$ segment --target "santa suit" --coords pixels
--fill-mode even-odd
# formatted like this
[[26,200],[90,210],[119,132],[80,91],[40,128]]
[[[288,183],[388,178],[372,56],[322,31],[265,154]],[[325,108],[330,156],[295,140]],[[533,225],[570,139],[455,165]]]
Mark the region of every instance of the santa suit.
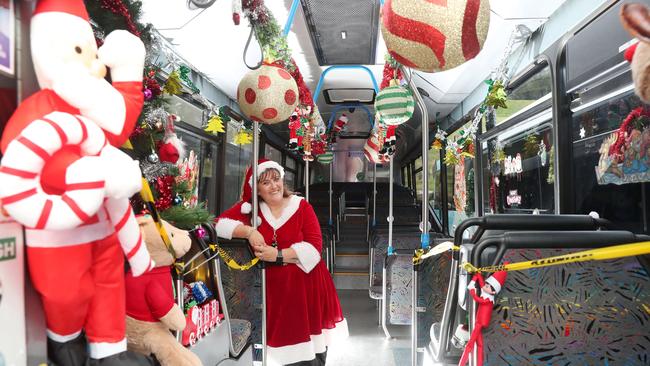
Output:
[[[100,359],[126,350],[125,325],[124,255],[137,273],[145,272],[153,264],[142,241],[140,231],[127,198],[109,197],[105,191],[110,182],[119,182],[124,177],[103,172],[111,162],[104,153],[125,158],[115,147],[124,144],[133,128],[143,105],[142,84],[142,68],[131,73],[113,73],[113,86],[100,79],[91,82],[94,89],[75,93],[92,95],[88,99],[96,102],[81,110],[74,107],[57,94],[41,76],[52,76],[52,70],[41,71],[48,59],[41,54],[36,54],[42,63],[35,66],[43,89],[25,100],[10,119],[0,142],[3,158],[0,175],[2,205],[25,227],[28,264],[32,281],[42,300],[46,318],[48,338],[61,343],[75,339],[85,329],[91,358]],[[38,16],[40,32],[63,17],[70,19],[71,27],[92,33],[83,5],[39,1],[32,22],[32,47],[39,40],[33,27]],[[58,13],[56,6],[72,8],[77,14]],[[20,180],[34,187],[21,193]],[[129,159],[131,169],[137,169],[137,164]],[[95,200],[97,204],[92,208],[89,202]],[[109,131],[98,126],[111,126]],[[70,91],[69,83],[62,90]],[[90,154],[91,145],[95,150]]]
[[[298,264],[272,265],[266,266],[267,306],[267,332],[268,358],[272,365],[280,364],[284,365],[314,359],[317,353],[326,352],[326,347],[336,339],[348,337],[347,323],[342,314],[337,294],[330,275],[321,257],[322,239],[318,220],[311,205],[301,197],[293,195],[279,218],[273,216],[269,208],[264,202],[260,202],[260,224],[257,228],[269,246],[273,241],[274,231],[279,250],[290,248],[294,249],[299,259]],[[217,220],[216,229],[219,236],[230,239],[235,228],[240,224],[251,225],[250,215],[241,214],[241,206],[247,203],[241,202],[221,214]]]
[[463,366],[468,362],[469,354],[473,351],[475,343],[477,348],[477,366],[482,366],[483,362],[483,343],[482,332],[484,328],[489,326],[494,305],[494,295],[489,294],[482,291],[480,297],[476,292],[476,283],[478,282],[480,289],[487,283],[494,287],[496,294],[500,291],[502,284],[505,280],[507,272],[503,271],[499,271],[485,281],[481,274],[477,273],[472,279],[468,286],[469,293],[478,305],[478,309],[476,314],[474,328],[458,365]]

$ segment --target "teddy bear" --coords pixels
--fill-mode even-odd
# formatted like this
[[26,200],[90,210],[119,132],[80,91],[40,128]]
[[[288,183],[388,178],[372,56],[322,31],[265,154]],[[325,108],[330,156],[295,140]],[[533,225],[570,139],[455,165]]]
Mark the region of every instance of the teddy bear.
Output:
[[[83,0],[37,0],[30,24],[31,54],[40,89],[22,102],[7,123],[0,141],[0,149],[3,156],[0,166],[0,198],[4,210],[25,228],[27,259],[31,280],[43,304],[47,329],[48,360],[59,365],[135,366],[148,362],[145,357],[127,351],[124,320],[124,256],[137,276],[154,266],[145,247],[140,245],[140,229],[127,198],[141,190],[142,179],[139,164],[119,149],[132,132],[143,105],[142,83],[145,54],[144,44],[138,37],[124,30],[116,30],[106,36],[102,46],[98,47]],[[110,82],[104,78],[110,73]]]
[[650,103],[650,12],[646,5],[638,3],[628,3],[622,5],[620,16],[623,27],[632,35],[639,39],[639,43],[629,48],[626,52],[626,58],[631,62],[631,66],[636,94],[646,103]]
[[176,257],[179,258],[189,251],[192,242],[188,232],[177,228],[163,220],[163,226],[171,242],[172,250],[167,248],[158,231],[153,219],[150,215],[144,215],[137,218],[143,233],[144,242],[152,258],[156,264],[154,269],[143,275],[135,278],[129,270],[125,278],[127,295],[126,302],[126,329],[128,349],[137,352],[147,355],[153,354],[162,366],[202,366],[201,361],[197,356],[178,342],[169,330],[182,331],[186,325],[185,317],[180,307],[175,303],[172,285],[171,269]]

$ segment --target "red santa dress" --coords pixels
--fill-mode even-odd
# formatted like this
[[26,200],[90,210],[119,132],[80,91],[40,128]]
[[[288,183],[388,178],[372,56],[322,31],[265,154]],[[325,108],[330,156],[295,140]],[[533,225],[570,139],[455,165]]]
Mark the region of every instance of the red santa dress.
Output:
[[[267,244],[272,243],[275,232],[278,249],[294,248],[299,260],[298,264],[270,265],[266,267],[267,305],[267,353],[270,363],[283,365],[315,359],[316,353],[326,352],[326,347],[335,341],[348,336],[347,322],[343,317],[338,297],[331,277],[321,257],[322,241],[320,226],[312,206],[301,197],[292,194],[280,217],[274,217],[265,202],[259,202],[261,224],[256,228],[263,236]],[[239,202],[217,218],[216,229],[219,236],[230,239],[235,228],[240,224],[251,225],[250,215],[242,214],[242,206],[248,202]]]

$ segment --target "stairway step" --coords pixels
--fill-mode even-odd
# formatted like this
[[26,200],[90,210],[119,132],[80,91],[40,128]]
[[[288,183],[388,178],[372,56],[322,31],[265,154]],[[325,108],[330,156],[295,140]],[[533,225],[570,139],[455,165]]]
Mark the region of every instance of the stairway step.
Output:
[[355,268],[368,270],[369,266],[369,259],[368,254],[350,254],[337,252],[335,260],[337,270],[340,268]]
[[365,246],[338,246],[337,244],[336,250],[336,254],[338,255],[343,254],[347,254],[368,255],[368,247],[364,245]]
[[333,274],[333,278],[336,289],[360,289],[367,290],[369,285],[368,273],[350,272],[338,272],[338,271]]

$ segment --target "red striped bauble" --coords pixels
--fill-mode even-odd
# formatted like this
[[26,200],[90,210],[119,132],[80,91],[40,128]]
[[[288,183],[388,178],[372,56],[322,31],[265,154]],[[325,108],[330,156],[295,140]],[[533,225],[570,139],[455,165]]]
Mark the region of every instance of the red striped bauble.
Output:
[[397,61],[406,66],[426,72],[443,71],[456,67],[476,56],[482,48],[488,33],[490,14],[489,0],[386,0],[382,10],[382,34],[389,52]]
[[273,124],[287,120],[298,104],[298,90],[296,82],[290,74],[282,68],[272,65],[262,65],[261,67],[246,74],[240,82],[238,89],[238,100],[241,111],[251,120],[269,124]]

